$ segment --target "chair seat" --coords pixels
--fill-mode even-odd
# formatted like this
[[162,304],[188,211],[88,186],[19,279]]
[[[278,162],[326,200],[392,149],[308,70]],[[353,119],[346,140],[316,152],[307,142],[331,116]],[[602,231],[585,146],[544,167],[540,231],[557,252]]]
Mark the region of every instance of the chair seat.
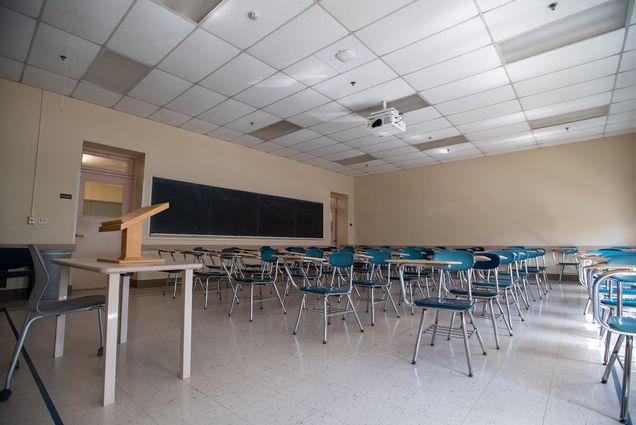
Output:
[[49,300],[42,300],[39,304],[39,309],[41,313],[48,315],[54,315],[93,309],[99,307],[104,307],[106,301],[106,297],[102,295],[92,295],[90,296],[86,296],[68,299],[63,301]]
[[[612,307],[617,306],[617,298],[607,298],[601,300],[601,304]],[[624,307],[636,307],[636,299],[623,299],[622,303]]]
[[542,272],[547,268],[542,266],[541,267],[537,267],[533,266],[527,268],[528,273],[538,273]]
[[303,275],[303,272],[299,271],[292,271],[294,270],[290,271],[290,275],[293,277],[300,278],[304,278],[305,276],[308,278],[318,278],[319,276],[319,274],[314,272],[305,272]]
[[[510,274],[507,272],[502,272],[500,273],[499,274],[499,279],[508,279],[510,278]],[[517,273],[513,273],[513,275],[516,279],[518,276],[522,278],[528,276],[528,273],[524,272],[519,272],[519,273],[517,276]]]
[[462,300],[447,298],[424,298],[420,299],[416,299],[414,302],[415,305],[419,307],[430,308],[459,311],[462,310],[467,310],[473,307],[475,303],[474,301]]
[[[494,290],[480,289],[472,289],[471,293],[473,297],[484,298],[492,298],[497,297],[498,291]],[[468,290],[460,288],[455,288],[448,291],[454,295],[463,296],[468,296]]]
[[227,277],[227,274],[222,272],[208,271],[195,271],[193,275],[202,277],[211,278],[215,278]]
[[[623,288],[623,294],[626,295],[636,295],[636,288],[628,287],[627,288]],[[599,293],[603,294],[607,294],[609,293],[609,289],[607,288],[599,288]],[[613,288],[612,293],[616,295],[617,290],[616,288]]]
[[634,334],[636,334],[636,318],[630,317],[611,316],[608,320],[608,324],[610,328],[619,332]]
[[389,282],[382,280],[353,280],[353,285],[365,286],[376,287],[380,287],[387,286]]
[[575,262],[559,262],[558,265],[567,266],[577,266],[578,268],[579,263]]
[[253,285],[263,285],[274,284],[274,280],[266,278],[262,279],[260,278],[242,277],[238,277],[234,279],[235,281],[241,283],[245,283]]
[[[492,288],[496,288],[497,286],[495,282],[488,282],[478,281],[476,282],[472,282],[473,287],[474,286],[479,286]],[[503,289],[512,287],[512,282],[502,282],[500,281],[498,286]]]
[[300,288],[301,291],[304,292],[320,294],[324,295],[329,294],[344,294],[349,291],[349,287],[336,287],[314,286],[305,286]]
[[[409,282],[414,280],[418,280],[418,276],[416,275],[406,275],[405,273],[404,277],[404,281],[407,282]],[[399,281],[400,279],[399,275],[397,276],[391,276],[390,279],[394,281]]]

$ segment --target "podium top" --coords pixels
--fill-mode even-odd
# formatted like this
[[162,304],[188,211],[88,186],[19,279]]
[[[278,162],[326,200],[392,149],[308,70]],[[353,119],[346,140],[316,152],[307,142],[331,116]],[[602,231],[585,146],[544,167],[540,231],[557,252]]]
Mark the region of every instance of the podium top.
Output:
[[131,212],[117,219],[103,222],[99,228],[99,232],[118,231],[123,230],[141,222],[156,214],[169,208],[169,203],[165,203],[157,204],[144,207]]

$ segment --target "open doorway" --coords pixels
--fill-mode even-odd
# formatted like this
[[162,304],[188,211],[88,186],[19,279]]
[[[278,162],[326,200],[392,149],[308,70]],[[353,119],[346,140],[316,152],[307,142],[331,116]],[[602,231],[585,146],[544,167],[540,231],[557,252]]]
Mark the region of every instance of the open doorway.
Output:
[[349,243],[348,232],[348,195],[332,192],[330,199],[330,244],[337,247],[346,245]]
[[[75,238],[75,250],[72,256],[77,258],[96,257],[119,257],[121,245],[121,232],[99,233],[98,229],[101,222],[121,216],[141,206],[141,180],[144,155],[138,153],[85,142],[82,151],[82,158]],[[73,290],[105,287],[107,277],[102,274],[79,270],[73,270]]]

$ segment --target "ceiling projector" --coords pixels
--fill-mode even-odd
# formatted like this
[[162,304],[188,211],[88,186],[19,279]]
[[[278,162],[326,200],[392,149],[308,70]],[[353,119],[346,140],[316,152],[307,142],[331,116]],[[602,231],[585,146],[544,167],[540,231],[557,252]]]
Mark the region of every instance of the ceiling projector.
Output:
[[377,135],[381,136],[397,134],[404,132],[406,129],[405,123],[403,121],[404,116],[393,107],[389,108],[386,107],[386,102],[383,102],[383,109],[373,113],[367,118],[367,128]]

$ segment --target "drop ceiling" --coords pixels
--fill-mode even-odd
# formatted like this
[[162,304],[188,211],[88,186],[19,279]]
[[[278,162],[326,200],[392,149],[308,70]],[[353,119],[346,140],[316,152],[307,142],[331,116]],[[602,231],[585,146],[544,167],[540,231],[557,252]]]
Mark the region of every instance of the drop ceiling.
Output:
[[[636,19],[633,0],[559,0],[553,10],[549,0],[455,0],[451,1],[411,0],[190,0],[183,2],[160,0],[0,0],[0,77],[71,96],[89,102],[351,176],[378,173],[636,132]],[[366,130],[365,113],[381,108],[382,100],[403,108],[407,132],[381,138]],[[347,49],[355,52],[355,60],[341,63],[334,54]]]

